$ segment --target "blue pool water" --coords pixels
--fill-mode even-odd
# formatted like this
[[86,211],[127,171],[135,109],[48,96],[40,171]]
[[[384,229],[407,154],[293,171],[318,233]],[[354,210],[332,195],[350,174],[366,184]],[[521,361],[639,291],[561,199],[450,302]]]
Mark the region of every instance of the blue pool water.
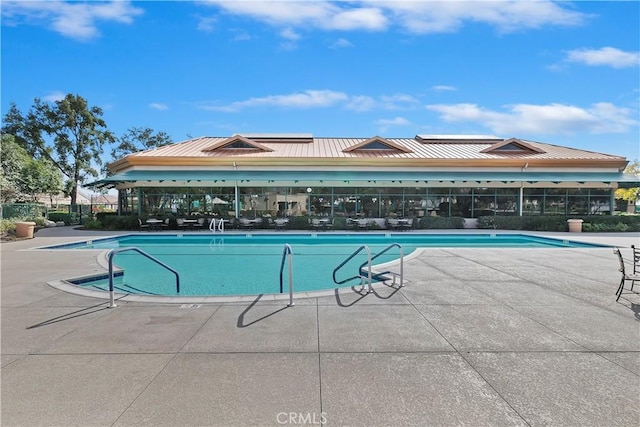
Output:
[[[508,247],[512,248],[553,247],[593,247],[598,245],[518,234],[422,234],[418,233],[348,234],[240,234],[210,235],[198,234],[128,235],[52,247],[59,249],[107,249],[135,247],[153,256],[179,272],[180,278],[180,294],[176,293],[176,282],[174,274],[134,251],[118,253],[113,262],[125,272],[114,279],[117,292],[153,295],[184,296],[238,295],[253,295],[279,292],[282,257],[285,243],[293,249],[293,279],[296,292],[337,288],[333,280],[333,270],[362,245],[367,245],[374,256],[395,242],[402,245],[405,256],[419,247]],[[359,272],[359,266],[367,261],[366,251],[361,251],[336,274],[338,281],[349,279]],[[108,290],[108,279],[103,277],[96,280],[86,281],[77,285]],[[374,260],[374,265],[398,259],[399,250],[394,248]],[[351,286],[361,283],[357,278],[345,282],[340,286]],[[284,270],[285,290],[287,290],[287,269]]]

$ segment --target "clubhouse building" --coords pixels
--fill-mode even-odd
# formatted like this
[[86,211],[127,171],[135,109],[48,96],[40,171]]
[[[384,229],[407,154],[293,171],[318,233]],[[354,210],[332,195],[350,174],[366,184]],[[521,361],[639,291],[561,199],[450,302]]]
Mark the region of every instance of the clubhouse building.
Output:
[[361,138],[321,138],[308,134],[237,134],[229,137],[201,137],[129,155],[109,165],[111,176],[91,184],[98,188],[118,188],[119,213],[143,216],[164,216],[279,217],[288,216],[371,218],[442,216],[458,216],[469,218],[490,215],[612,215],[614,206],[614,192],[618,187],[640,187],[639,177],[622,174],[628,162],[623,157],[514,138],[502,138],[484,135],[418,135],[408,138],[385,138],[377,136]]

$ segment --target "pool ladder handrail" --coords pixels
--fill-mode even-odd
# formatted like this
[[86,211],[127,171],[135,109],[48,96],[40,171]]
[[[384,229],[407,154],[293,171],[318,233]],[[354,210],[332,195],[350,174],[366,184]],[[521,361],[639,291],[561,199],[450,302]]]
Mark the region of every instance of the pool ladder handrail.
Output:
[[[372,292],[372,262],[371,252],[370,248],[366,245],[362,245],[342,262],[342,263],[335,268],[333,272],[333,279],[334,283],[338,284],[342,284],[352,279],[356,278],[360,278],[361,282],[362,289],[365,290],[365,279],[369,280],[368,281],[368,287],[366,293]],[[336,278],[336,273],[352,259],[363,250],[366,250],[367,254],[367,262],[361,265],[356,276],[351,277],[339,282]],[[368,265],[368,272],[367,276],[363,276],[361,273],[363,265]]]
[[180,284],[179,273],[168,265],[149,254],[136,247],[125,247],[121,248],[115,248],[109,251],[107,255],[108,261],[109,281],[110,303],[109,308],[113,308],[117,306],[114,301],[113,270],[113,260],[115,255],[127,251],[135,251],[165,268],[174,273],[176,277],[176,292],[180,294]]
[[[395,272],[391,271],[387,271],[376,274],[378,275],[387,274],[391,274],[393,277],[393,285],[397,284],[396,283],[396,277],[400,276],[400,282],[399,287],[404,287],[403,273],[404,269],[403,266],[404,260],[403,251],[403,247],[398,243],[391,244],[371,258],[370,262],[371,262],[391,249],[395,247],[399,248],[400,256],[400,270],[399,274]],[[367,263],[361,264],[359,270],[361,271],[362,269]]]
[[216,218],[211,218],[211,220],[209,223],[209,230],[214,233],[216,232],[216,229],[222,233],[225,231],[224,222],[224,221],[221,217],[218,221],[218,223],[216,226]]
[[283,273],[285,262],[288,255],[289,265],[289,301],[288,306],[294,306],[293,295],[293,254],[291,246],[289,244],[285,244],[284,246],[281,263],[280,272],[280,293],[283,294]]

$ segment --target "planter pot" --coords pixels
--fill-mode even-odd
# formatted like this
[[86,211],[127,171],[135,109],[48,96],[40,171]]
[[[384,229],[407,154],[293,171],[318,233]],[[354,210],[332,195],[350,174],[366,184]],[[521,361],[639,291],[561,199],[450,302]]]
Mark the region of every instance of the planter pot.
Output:
[[568,224],[569,232],[574,232],[578,233],[582,232],[582,228],[583,220],[581,219],[568,219],[567,222]]
[[34,237],[34,230],[36,223],[34,222],[16,222],[16,237],[21,238],[28,238],[30,239]]

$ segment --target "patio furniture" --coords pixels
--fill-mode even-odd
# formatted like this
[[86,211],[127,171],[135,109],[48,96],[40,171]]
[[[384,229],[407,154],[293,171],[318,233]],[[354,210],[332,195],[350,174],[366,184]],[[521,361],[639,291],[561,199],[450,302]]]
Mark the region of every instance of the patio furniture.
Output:
[[238,223],[240,228],[243,229],[253,229],[255,225],[256,224],[254,220],[251,220],[247,218],[240,218]]
[[362,218],[357,220],[357,229],[360,230],[368,230],[370,225],[370,220],[366,218]]
[[146,220],[146,222],[150,227],[150,229],[154,231],[158,231],[161,227],[163,223],[163,220],[161,219],[154,218],[150,218]]
[[[616,301],[618,301],[623,291],[625,282],[631,282],[631,286],[630,290],[632,290],[633,286],[636,281],[640,282],[640,275],[634,272],[633,274],[627,274],[626,270],[625,261],[619,248],[614,248],[614,253],[617,254],[619,263],[619,270],[621,273],[621,278],[619,286],[616,292]],[[635,257],[635,250],[634,255]]]
[[147,223],[143,223],[141,219],[138,219],[139,226],[140,230],[148,230],[150,229],[151,225]]
[[324,226],[325,230],[333,229],[334,225],[334,219],[332,219],[326,218],[324,221]]
[[323,223],[320,219],[316,218],[312,218],[310,221],[310,224],[311,228],[317,231],[317,230],[324,229],[324,225]]
[[198,218],[195,223],[193,223],[191,224],[192,228],[197,229],[202,229],[204,228],[205,218]]
[[276,218],[274,221],[275,229],[278,230],[282,230],[286,229],[289,225],[289,219],[287,218]]
[[395,230],[399,228],[399,220],[396,218],[387,218],[386,221],[386,226],[388,229]]
[[410,229],[413,227],[413,218],[404,218],[398,220],[398,228],[402,231]]

